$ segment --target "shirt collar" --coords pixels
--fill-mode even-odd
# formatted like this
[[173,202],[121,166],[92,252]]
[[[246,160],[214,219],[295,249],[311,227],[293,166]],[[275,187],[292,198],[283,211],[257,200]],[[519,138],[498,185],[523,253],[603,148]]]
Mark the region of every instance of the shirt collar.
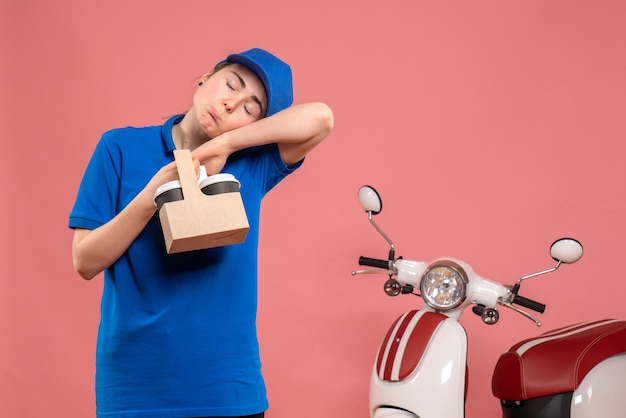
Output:
[[180,114],[169,118],[162,126],[161,133],[162,138],[166,151],[173,156],[173,152],[176,148],[173,140],[172,133],[172,129],[174,125],[179,123],[183,118],[185,114]]

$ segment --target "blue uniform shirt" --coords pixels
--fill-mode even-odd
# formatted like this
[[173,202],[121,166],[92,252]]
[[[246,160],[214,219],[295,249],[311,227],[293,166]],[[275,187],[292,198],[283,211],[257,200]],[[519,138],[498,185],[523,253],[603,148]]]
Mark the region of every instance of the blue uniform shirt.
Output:
[[[157,212],[124,254],[105,271],[96,357],[96,401],[98,417],[165,417],[250,415],[265,411],[268,407],[262,374],[256,331],[257,285],[257,249],[261,198],[287,175],[300,166],[287,167],[280,157],[277,144],[245,149],[230,156],[222,172],[233,174],[241,183],[240,190],[250,226],[245,243],[178,254],[167,255]],[[160,168],[173,160],[172,126],[183,118],[175,116],[161,126],[116,129],[105,133],[99,142],[86,170],[69,221],[70,228],[94,229],[109,221],[132,200]]]

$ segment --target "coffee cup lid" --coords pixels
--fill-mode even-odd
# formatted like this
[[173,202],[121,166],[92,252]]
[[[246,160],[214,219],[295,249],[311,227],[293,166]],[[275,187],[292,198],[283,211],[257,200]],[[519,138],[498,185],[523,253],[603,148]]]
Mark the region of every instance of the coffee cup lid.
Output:
[[207,177],[200,182],[200,190],[207,186],[218,183],[225,182],[234,182],[240,185],[240,183],[232,174],[225,173],[221,173],[213,175]]
[[157,188],[154,195],[154,197],[155,201],[157,197],[162,194],[166,192],[177,188],[181,188],[181,182],[178,180],[174,180],[164,184]]

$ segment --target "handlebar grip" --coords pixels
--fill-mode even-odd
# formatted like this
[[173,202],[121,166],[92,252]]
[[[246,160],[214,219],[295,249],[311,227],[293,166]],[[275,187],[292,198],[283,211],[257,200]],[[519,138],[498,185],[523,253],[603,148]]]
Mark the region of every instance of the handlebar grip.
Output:
[[363,265],[373,267],[385,269],[389,269],[389,261],[387,260],[376,259],[362,256],[360,257],[359,258],[359,265]]
[[546,308],[546,305],[524,297],[517,295],[514,296],[513,303],[514,303],[543,314]]

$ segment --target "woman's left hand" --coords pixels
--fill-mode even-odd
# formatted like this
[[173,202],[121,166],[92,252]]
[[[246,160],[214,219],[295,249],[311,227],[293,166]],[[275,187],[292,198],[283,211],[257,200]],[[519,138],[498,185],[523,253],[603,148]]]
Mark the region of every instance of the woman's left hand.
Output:
[[219,174],[224,167],[230,153],[226,146],[226,142],[223,138],[223,134],[206,142],[197,148],[192,153],[192,157],[196,157],[200,159],[200,164],[205,166],[208,175]]

